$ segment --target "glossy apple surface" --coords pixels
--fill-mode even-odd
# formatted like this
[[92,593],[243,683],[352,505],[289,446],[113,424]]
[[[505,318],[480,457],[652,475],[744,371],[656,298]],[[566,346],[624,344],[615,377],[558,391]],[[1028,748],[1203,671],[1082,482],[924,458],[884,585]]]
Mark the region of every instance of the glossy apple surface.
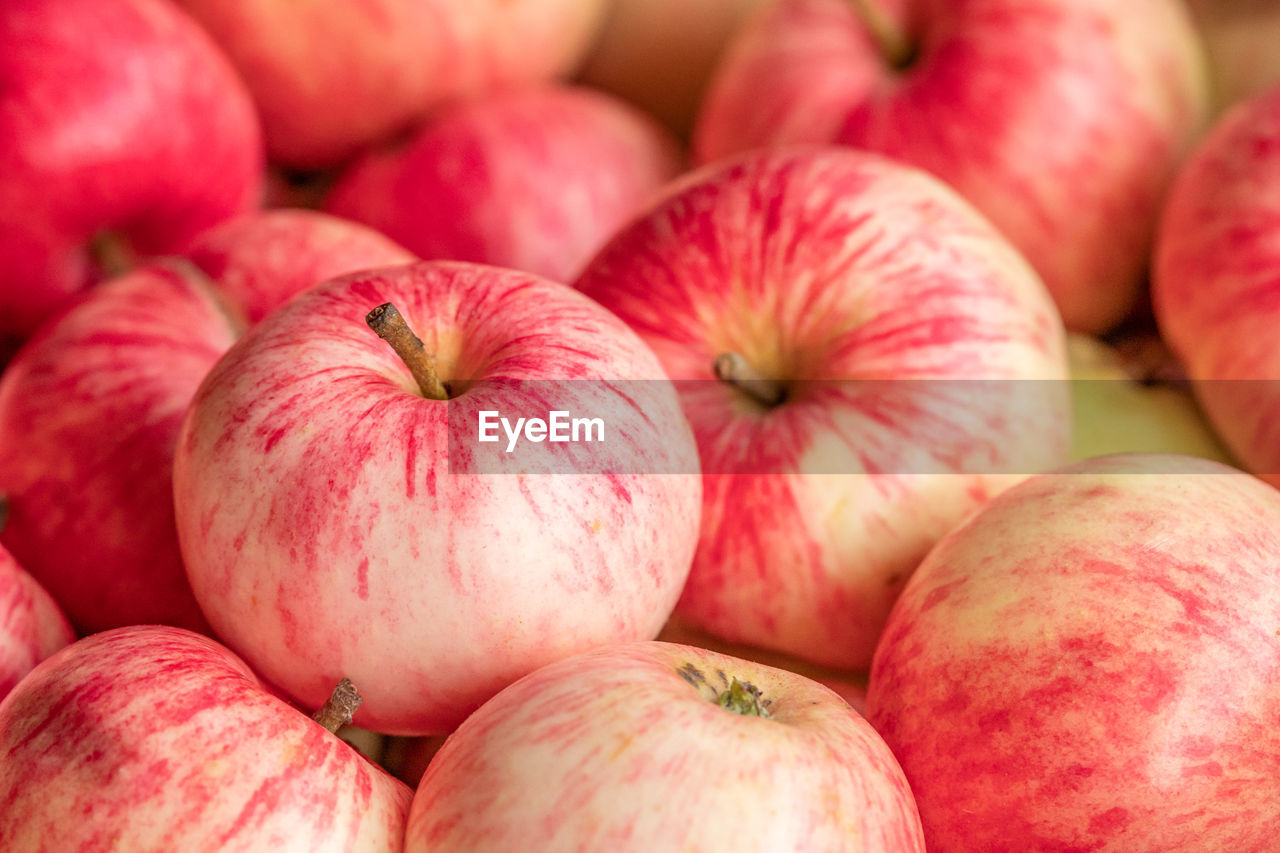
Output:
[[[446,733],[500,688],[542,664],[603,643],[654,637],[665,621],[687,576],[698,526],[701,495],[694,440],[660,365],[650,350],[614,316],[566,286],[512,270],[461,263],[425,262],[342,277],[310,290],[261,321],[218,363],[195,397],[179,441],[174,480],[181,546],[195,592],[216,631],[263,675],[306,704],[318,703],[338,676],[350,676],[366,697],[355,723],[388,734]],[[575,464],[528,471],[523,457],[473,440],[479,411],[571,407],[583,386],[600,390],[584,398],[606,406],[607,438],[602,445],[540,444],[555,460],[617,448],[634,463],[626,470],[589,471]],[[453,397],[430,400],[401,358],[364,323],[368,311],[392,302],[434,357]],[[627,388],[602,387],[598,380],[621,380]]]
[[[701,538],[679,612],[695,625],[724,639],[787,652],[831,668],[865,669],[896,592],[935,540],[1015,477],[1066,461],[1069,425],[1065,382],[1066,369],[1062,324],[1042,283],[1006,240],[954,193],[925,173],[864,152],[833,146],[747,154],[688,176],[617,236],[594,259],[575,285],[622,318],[650,344],[678,385],[701,452],[705,494]],[[783,396],[774,404],[763,403],[729,382],[715,382],[714,362],[733,352]]]
[[[600,849],[639,850],[683,849],[924,851],[912,795],[891,753],[865,720],[825,687],[792,673],[679,644],[650,642],[609,646],[544,667],[504,690],[472,715],[435,755],[416,792],[406,837],[406,850]],[[731,709],[721,705],[733,684],[759,693]]]
[[364,223],[392,237],[423,258],[473,261],[518,269],[568,282],[607,238],[681,170],[682,155],[675,140],[653,120],[620,99],[583,87],[533,87],[467,100],[441,109],[406,142],[361,157],[340,175],[323,205],[327,211]]
[[166,626],[139,626],[103,632],[75,643],[37,667],[0,705],[0,845],[6,850],[195,850],[400,851],[411,792],[311,719],[268,692],[240,658],[206,637]]
[[[767,143],[835,142],[881,152],[939,175],[986,214],[1030,260],[1052,292],[1068,327],[1080,331],[1102,332],[1123,319],[1137,301],[1160,203],[1180,159],[1201,128],[1207,105],[1207,81],[1201,46],[1185,8],[1167,0],[896,0],[786,0],[764,7],[734,38],[705,99],[695,133],[695,150],[702,162]],[[855,12],[856,7],[872,8],[894,46],[880,45]]]
[[1272,771],[1280,759],[1280,736],[1274,722],[1280,710],[1280,563],[1280,492],[1244,472],[1207,460],[1160,454],[1103,456],[1028,480],[997,498],[936,546],[909,582],[889,620],[871,670],[867,717],[893,749],[914,789],[930,851],[1090,850],[1132,852],[1271,849],[1280,826],[1280,785]]
[[1280,87],[1240,104],[1224,115],[1199,145],[1174,185],[1163,215],[1155,253],[1152,292],[1161,333],[1184,365],[1212,425],[1242,465],[1280,487],[1280,351],[1275,344],[1275,330],[1280,322],[1280,164],[1280,92]]
[[258,203],[262,180],[261,136],[250,97],[226,58],[193,20],[165,0],[17,0],[0,5],[0,256],[6,260],[0,275],[0,333],[25,337],[43,320],[70,302],[71,297],[139,257],[176,252],[195,234]]

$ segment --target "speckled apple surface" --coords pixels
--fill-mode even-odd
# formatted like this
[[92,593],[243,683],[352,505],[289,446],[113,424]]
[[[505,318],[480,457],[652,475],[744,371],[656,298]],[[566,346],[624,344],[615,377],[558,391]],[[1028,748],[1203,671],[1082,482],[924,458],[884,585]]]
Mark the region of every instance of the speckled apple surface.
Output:
[[1208,81],[1202,46],[1184,4],[1157,0],[868,0],[906,40],[909,53],[901,68],[877,46],[847,0],[785,0],[766,6],[732,41],[703,102],[695,131],[695,150],[702,163],[757,146],[797,142],[839,143],[880,152],[937,174],[983,211],[1022,251],[1045,280],[1070,329],[1100,333],[1124,318],[1138,300],[1161,200],[1183,155],[1202,129],[1208,107]]
[[0,545],[0,700],[4,697],[35,665],[75,639],[75,634],[58,604],[38,582],[22,568],[7,550]]
[[411,791],[302,713],[269,693],[239,658],[209,638],[176,628],[140,625],[100,633],[69,646],[37,667],[0,705],[0,848],[43,853],[98,850],[235,851],[400,851]]
[[[933,542],[1015,477],[1065,462],[1069,427],[1063,325],[1043,285],[1023,260],[989,224],[936,179],[883,158],[832,146],[746,154],[688,175],[598,254],[575,285],[621,317],[653,347],[680,391],[702,455],[705,500],[699,549],[678,609],[695,625],[724,639],[787,652],[836,669],[865,669],[893,599]],[[789,387],[789,397],[770,409],[713,378],[713,361],[725,351],[736,351],[764,375]]]
[[[680,644],[652,642],[614,645],[541,668],[500,693],[466,721],[433,758],[415,794],[406,837],[406,851],[546,849],[644,851],[656,850],[845,851],[864,853],[905,853],[925,850],[912,794],[892,754],[866,721],[827,688],[794,673]],[[743,715],[715,704],[732,679],[758,688],[769,717]]]
[[1142,454],[1098,457],[1025,482],[1000,496],[937,546],[912,578],[893,611],[871,670],[867,716],[895,752],[915,792],[931,852],[1047,850],[1140,853],[1273,849],[1280,826],[1280,788],[1275,771],[1280,758],[1280,562],[1280,492],[1245,473],[1207,459]]
[[[461,263],[424,263],[345,276],[311,290],[261,321],[217,364],[197,394],[179,440],[174,479],[180,541],[194,590],[216,631],[260,672],[303,702],[317,704],[338,677],[350,676],[366,699],[355,721],[366,728],[402,734],[446,732],[497,690],[540,665],[602,643],[654,637],[668,617],[687,575],[697,534],[701,491],[694,438],[657,358],[623,323],[569,287],[523,273]],[[477,390],[470,381],[502,379],[547,382],[600,379],[646,380],[644,404],[614,428],[635,448],[630,472],[524,475],[513,464],[504,474],[456,473],[471,451],[450,452],[449,409],[503,408],[520,396]],[[387,301],[395,304],[461,392],[451,400],[426,399],[397,355],[364,324],[365,313]]]

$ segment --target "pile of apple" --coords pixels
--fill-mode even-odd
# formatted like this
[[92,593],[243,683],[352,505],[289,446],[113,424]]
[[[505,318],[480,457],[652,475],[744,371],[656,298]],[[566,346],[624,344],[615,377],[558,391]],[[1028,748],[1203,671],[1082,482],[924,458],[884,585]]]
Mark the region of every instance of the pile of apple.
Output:
[[[1268,851],[1280,849],[1280,62],[1280,16],[1247,0],[371,0],[356,3],[199,0],[5,0],[0,5],[0,851],[441,850]],[[585,416],[559,438],[554,413]]]

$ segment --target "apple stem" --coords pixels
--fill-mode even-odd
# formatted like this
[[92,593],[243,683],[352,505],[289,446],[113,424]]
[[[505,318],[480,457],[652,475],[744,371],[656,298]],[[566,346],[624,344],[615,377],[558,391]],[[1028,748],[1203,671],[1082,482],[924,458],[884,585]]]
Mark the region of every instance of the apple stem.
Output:
[[766,407],[776,406],[784,400],[786,389],[782,383],[768,378],[754,369],[740,354],[730,352],[717,355],[713,365],[714,376],[720,380],[743,391]]
[[394,304],[388,302],[376,307],[367,314],[366,321],[370,328],[381,338],[388,343],[409,369],[424,397],[434,400],[449,400],[448,389],[440,379],[436,371],[433,357],[427,353],[422,341],[409,326]]
[[9,513],[9,500],[7,495],[0,494],[0,531],[3,531],[7,521]]
[[363,700],[350,679],[344,677],[337,684],[323,706],[312,715],[312,719],[317,722],[330,732],[335,734],[342,727],[351,723],[354,714]]
[[914,51],[913,46],[899,27],[886,15],[882,6],[875,0],[850,0],[855,12],[869,32],[879,49],[882,56],[888,64],[897,69],[905,68],[910,64]]

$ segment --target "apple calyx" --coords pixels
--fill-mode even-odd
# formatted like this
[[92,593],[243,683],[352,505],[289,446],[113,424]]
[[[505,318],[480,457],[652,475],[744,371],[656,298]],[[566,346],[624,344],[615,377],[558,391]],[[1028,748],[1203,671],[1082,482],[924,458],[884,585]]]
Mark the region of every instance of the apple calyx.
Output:
[[388,302],[374,308],[366,316],[366,322],[377,335],[388,343],[409,369],[423,397],[434,400],[448,400],[450,395],[448,388],[440,379],[436,370],[434,357],[427,353],[421,340],[410,327],[394,304]]
[[318,723],[331,733],[336,733],[342,727],[351,723],[354,714],[363,700],[351,680],[344,677],[337,684],[323,706],[312,715],[312,719]]
[[709,683],[703,672],[691,663],[686,663],[676,670],[681,677],[717,706],[740,715],[767,718],[772,716],[769,708],[770,702],[764,698],[760,689],[750,682],[741,681],[735,676],[727,676],[722,670],[716,670],[716,674],[725,687],[722,691]]
[[754,368],[739,353],[727,352],[717,356],[713,364],[713,372],[717,379],[740,390],[767,408],[775,407],[786,399],[787,389],[782,382],[766,377]]
[[855,13],[865,27],[876,44],[882,57],[891,68],[902,70],[912,65],[916,55],[915,48],[903,31],[890,20],[876,0],[850,0]]
[[760,689],[750,682],[743,682],[733,677],[728,688],[717,697],[716,704],[720,707],[744,716],[753,716],[767,718],[771,716],[766,703],[763,699]]

